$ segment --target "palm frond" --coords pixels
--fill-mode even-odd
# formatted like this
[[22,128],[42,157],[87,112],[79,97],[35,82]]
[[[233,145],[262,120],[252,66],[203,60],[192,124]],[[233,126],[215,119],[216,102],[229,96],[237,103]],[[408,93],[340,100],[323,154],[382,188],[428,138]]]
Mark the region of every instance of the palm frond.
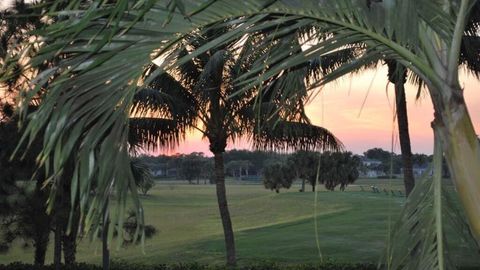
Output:
[[254,147],[258,149],[269,150],[289,150],[293,149],[300,150],[327,150],[337,151],[343,149],[343,144],[330,132],[324,128],[305,123],[284,121],[280,121],[270,126],[264,126],[255,130],[252,139]]
[[143,162],[139,159],[133,158],[131,161],[131,168],[135,181],[136,185],[139,186],[140,184],[151,180],[152,175],[151,175],[149,167]]
[[199,97],[199,106],[206,106],[210,101],[220,98],[216,97],[222,94],[221,88],[223,83],[224,75],[225,65],[229,56],[228,51],[220,50],[213,53],[209,58],[207,63],[203,68],[196,84],[194,88],[197,97]]
[[351,47],[343,48],[310,60],[308,67],[310,76],[318,80],[319,80],[326,75],[334,71],[346,63],[356,60],[360,56],[359,52],[362,48],[356,48],[352,45]]
[[146,88],[142,88],[135,94],[132,106],[130,111],[136,116],[154,116],[173,119],[173,120],[177,121],[178,125],[183,127],[193,124],[198,106],[196,98],[182,86],[180,82],[167,73],[163,73],[155,78]]
[[[179,67],[179,71],[176,75],[176,76],[180,76],[182,82],[191,87],[194,85],[197,79],[200,75],[201,69],[200,71],[201,65],[196,64],[193,60],[191,60],[180,66]],[[185,57],[187,56],[189,52],[184,48],[182,48],[178,54],[179,59],[180,58]]]
[[186,135],[185,127],[181,127],[176,120],[156,118],[150,118],[144,117],[142,118],[130,118],[129,123],[129,144],[136,148],[140,147],[150,150],[155,150],[159,148],[167,148],[172,149],[185,139],[185,133]]
[[463,250],[470,250],[473,256],[478,247],[473,239],[464,215],[462,211],[458,209],[453,198],[453,192],[445,185],[446,180],[442,179],[442,149],[440,140],[437,134],[435,141],[433,168],[433,177],[429,177],[431,166],[417,183],[413,191],[408,198],[405,206],[396,225],[390,233],[384,264],[384,269],[400,270],[429,269],[456,269],[462,262],[454,260],[453,250],[468,243],[469,247]]
[[464,36],[462,40],[462,46],[460,54],[460,60],[459,58],[460,63],[466,67],[467,71],[472,73],[478,78],[480,75],[480,36]]

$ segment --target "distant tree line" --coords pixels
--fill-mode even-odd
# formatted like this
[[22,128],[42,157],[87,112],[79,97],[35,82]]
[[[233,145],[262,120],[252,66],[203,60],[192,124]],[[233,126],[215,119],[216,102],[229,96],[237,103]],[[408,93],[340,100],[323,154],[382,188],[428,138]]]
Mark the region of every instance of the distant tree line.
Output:
[[[153,176],[158,179],[181,180],[187,180],[190,184],[198,183],[214,183],[214,173],[213,158],[205,156],[202,152],[193,152],[189,154],[177,154],[169,156],[165,155],[153,156],[141,156],[137,158],[149,168]],[[260,181],[265,166],[273,162],[282,161],[286,160],[288,156],[287,154],[265,151],[231,150],[224,153],[225,170],[225,174],[238,180],[255,180]]]
[[[312,184],[316,175],[313,171],[309,172],[310,169],[317,168],[318,161],[316,157],[319,153],[304,151],[300,151],[293,153],[282,153],[265,151],[231,150],[224,153],[225,169],[225,175],[238,180],[242,180],[263,181],[265,169],[273,164],[295,163],[292,169],[295,173],[294,178],[302,180],[302,186],[301,190],[305,190],[305,184]],[[157,179],[182,180],[187,180],[190,184],[199,183],[214,183],[213,175],[214,171],[213,162],[213,158],[206,156],[200,152],[193,152],[189,154],[177,154],[169,156],[165,155],[153,156],[142,156],[138,158],[146,165]],[[354,156],[358,159],[357,170],[360,175],[367,170],[375,170],[384,176],[389,176],[391,168],[394,175],[402,174],[403,161],[400,154],[392,153],[380,148],[372,148],[364,152],[362,156]],[[429,165],[432,160],[433,155],[419,154],[413,154],[412,159],[414,166],[420,166],[425,167]],[[362,160],[373,160],[378,163],[368,166],[363,165]],[[325,162],[331,157],[325,157]],[[354,155],[350,153],[352,160]],[[325,166],[331,166],[326,163]]]
[[[354,155],[350,152],[326,152],[322,153],[307,151],[299,151],[292,153],[283,153],[241,150],[233,150],[225,152],[225,174],[237,180],[250,180],[262,182],[266,188],[278,192],[282,188],[290,188],[294,180],[302,180],[302,187],[300,191],[305,191],[305,185],[309,184],[314,192],[318,180],[322,184],[329,190],[334,190],[338,185],[342,191],[349,183],[353,183],[358,177],[361,164],[359,156]],[[194,152],[189,154],[177,154],[170,156],[163,155],[157,156],[142,156],[138,158],[141,162],[149,167],[152,173],[157,179],[180,180],[186,180],[191,184],[214,183],[214,177],[213,158],[206,156],[202,153]]]

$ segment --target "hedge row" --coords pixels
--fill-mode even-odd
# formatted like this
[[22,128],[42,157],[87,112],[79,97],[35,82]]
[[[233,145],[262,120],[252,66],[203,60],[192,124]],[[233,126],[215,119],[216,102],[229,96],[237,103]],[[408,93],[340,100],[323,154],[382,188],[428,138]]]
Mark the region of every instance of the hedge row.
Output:
[[[266,263],[264,264],[258,264],[254,265],[237,267],[236,270],[316,270],[377,270],[377,266],[373,264],[351,264],[331,263],[327,263],[319,265],[282,265],[271,263]],[[159,265],[151,265],[113,262],[110,268],[112,270],[228,270],[232,269],[224,266],[213,266],[198,264],[189,264]],[[30,264],[20,263],[13,263],[6,265],[0,265],[0,270],[54,270],[54,265],[48,265],[40,267],[36,267]],[[81,263],[70,266],[62,265],[62,270],[102,270],[102,267],[98,265]]]
[[[377,265],[368,263],[364,264],[327,263],[318,265],[299,264],[293,265],[283,265],[271,263],[266,263],[264,264],[258,264],[254,265],[237,267],[236,270],[377,270]],[[214,266],[195,264],[155,265],[136,264],[121,262],[114,262],[111,266],[110,270],[232,270],[232,268],[227,268],[224,266]],[[55,269],[53,265],[49,265],[37,267],[30,264],[20,263],[14,263],[6,265],[0,264],[0,270],[53,270]],[[69,266],[62,265],[62,270],[102,270],[102,267],[98,265],[81,263]],[[460,267],[459,270],[479,270],[480,267]]]

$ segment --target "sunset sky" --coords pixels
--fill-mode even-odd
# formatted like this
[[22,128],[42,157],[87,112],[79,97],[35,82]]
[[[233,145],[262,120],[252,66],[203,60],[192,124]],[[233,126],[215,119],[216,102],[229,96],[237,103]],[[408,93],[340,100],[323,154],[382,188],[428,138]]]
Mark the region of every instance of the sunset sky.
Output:
[[[359,154],[370,148],[379,147],[390,150],[392,132],[395,132],[395,152],[400,153],[396,124],[393,126],[393,85],[389,85],[387,90],[387,70],[385,66],[381,68],[364,72],[358,75],[348,76],[327,85],[323,89],[307,107],[307,113],[314,124],[325,127],[335,134],[344,144],[347,150]],[[407,88],[407,100],[412,148],[412,152],[431,154],[433,149],[433,138],[430,123],[433,118],[433,111],[430,98],[425,90],[421,99],[416,100],[417,87],[410,85]],[[476,132],[480,134],[480,92],[479,81],[471,75],[462,73],[460,79],[461,85],[465,90],[465,97]],[[187,136],[186,141],[174,150],[151,152],[147,154],[161,154],[188,153],[195,151],[203,152],[209,155],[208,142],[202,139],[200,133],[196,132]],[[230,143],[227,149],[250,149],[249,142],[239,141],[234,144]],[[0,0],[0,9],[4,8],[12,1],[6,0]]]
[[[393,85],[388,85],[388,94],[386,89],[387,83],[387,71],[386,67],[381,67],[376,71],[372,70],[364,72],[358,75],[348,76],[325,86],[322,91],[307,107],[307,113],[314,124],[322,126],[330,130],[344,143],[347,150],[361,155],[365,150],[375,147],[380,147],[386,150],[390,150],[393,124]],[[433,110],[429,96],[425,90],[421,99],[416,100],[417,86],[407,85],[407,101],[412,149],[413,153],[422,153],[431,154],[433,150],[433,137],[430,125],[433,118]],[[465,90],[465,96],[471,118],[478,134],[480,127],[480,96],[479,81],[473,76],[462,73],[460,79],[461,85]],[[193,133],[188,136],[185,142],[173,151],[162,151],[150,154],[160,154],[189,153],[193,151],[199,151],[210,155],[207,141],[202,139],[200,133]],[[250,149],[249,142],[242,141],[234,144],[230,143],[227,149]],[[394,151],[400,154],[397,127],[395,122],[395,144]],[[362,103],[366,98],[365,104],[362,110]]]

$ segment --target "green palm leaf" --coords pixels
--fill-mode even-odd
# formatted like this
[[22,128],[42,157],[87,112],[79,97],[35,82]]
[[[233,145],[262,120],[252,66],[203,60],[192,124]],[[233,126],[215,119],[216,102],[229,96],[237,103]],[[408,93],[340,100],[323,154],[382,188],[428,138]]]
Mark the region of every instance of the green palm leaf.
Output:
[[389,244],[386,251],[384,269],[400,270],[429,269],[456,269],[463,262],[455,261],[453,256],[454,250],[459,248],[459,244],[468,244],[468,248],[462,251],[468,250],[473,256],[478,247],[474,241],[462,211],[458,209],[453,198],[452,190],[448,189],[442,176],[442,148],[440,138],[436,134],[433,167],[433,178],[429,177],[430,170],[427,170],[408,198],[399,220],[389,235]]

